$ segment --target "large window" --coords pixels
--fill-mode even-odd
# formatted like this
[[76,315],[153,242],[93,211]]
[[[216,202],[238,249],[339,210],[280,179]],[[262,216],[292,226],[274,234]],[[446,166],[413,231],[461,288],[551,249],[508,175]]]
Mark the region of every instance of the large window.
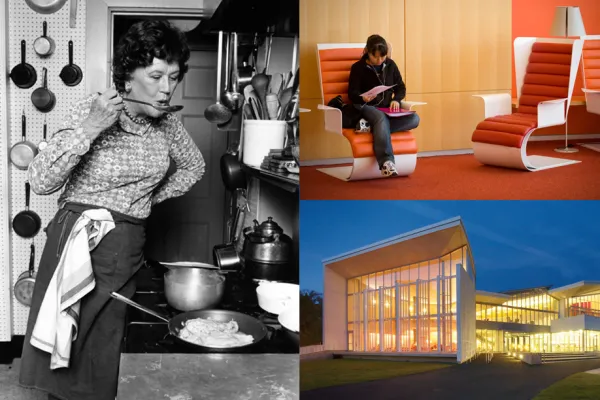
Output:
[[592,294],[594,295],[580,296],[574,297],[566,299],[565,306],[566,304],[565,316],[574,316],[583,314],[598,317],[600,317],[600,294]]
[[520,293],[515,295],[508,301],[501,305],[496,304],[480,303],[476,303],[476,320],[487,321],[549,326],[553,320],[558,318],[558,301],[551,296],[545,293]]
[[348,281],[348,347],[350,351],[383,352],[436,352],[449,353],[457,351],[457,332],[456,323],[457,301],[456,276],[457,267],[467,269],[467,250],[465,246],[439,258],[353,278]]

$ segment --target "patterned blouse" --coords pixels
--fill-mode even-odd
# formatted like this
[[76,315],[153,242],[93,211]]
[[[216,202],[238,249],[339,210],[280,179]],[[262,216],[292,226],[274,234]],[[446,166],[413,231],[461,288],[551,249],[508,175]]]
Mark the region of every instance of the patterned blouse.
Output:
[[[118,123],[101,133],[92,143],[81,124],[89,114],[94,94],[78,102],[71,109],[62,127],[48,142],[48,146],[35,157],[28,170],[28,179],[34,192],[41,195],[50,194],[60,189],[66,182],[66,186],[58,201],[59,208],[69,201],[101,206],[131,216],[143,219],[149,216],[151,207],[165,200],[185,194],[205,173],[205,162],[200,151],[180,121],[171,112],[149,124],[137,124],[121,113]],[[165,180],[170,163],[170,157],[178,169]]]

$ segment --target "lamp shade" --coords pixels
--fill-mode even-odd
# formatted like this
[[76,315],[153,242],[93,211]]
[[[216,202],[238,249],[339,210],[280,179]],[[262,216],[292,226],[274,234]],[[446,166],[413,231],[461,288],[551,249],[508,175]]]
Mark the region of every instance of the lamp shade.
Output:
[[555,13],[551,31],[551,35],[556,36],[568,37],[571,36],[582,36],[586,35],[585,29],[581,15],[580,8],[575,6],[559,6],[555,8]]

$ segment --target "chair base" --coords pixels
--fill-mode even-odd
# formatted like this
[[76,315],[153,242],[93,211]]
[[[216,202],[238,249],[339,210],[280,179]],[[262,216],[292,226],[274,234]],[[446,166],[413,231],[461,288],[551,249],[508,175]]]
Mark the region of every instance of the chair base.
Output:
[[564,166],[572,164],[580,163],[581,161],[535,155],[528,156],[525,149],[526,141],[524,141],[523,146],[520,148],[497,145],[478,142],[473,142],[474,154],[477,160],[484,164],[494,166],[524,170],[534,172],[552,168]]
[[[361,158],[355,158],[352,166],[332,167],[316,169],[319,171],[344,181],[350,181],[367,180],[385,178],[390,178],[382,175],[377,161],[375,157],[365,157]],[[395,155],[395,163],[398,176],[407,176],[413,173],[416,167],[417,154],[404,154],[400,155]]]
[[554,150],[555,152],[564,153],[574,153],[579,152],[579,149],[575,148],[570,145],[566,147],[562,147],[556,148]]

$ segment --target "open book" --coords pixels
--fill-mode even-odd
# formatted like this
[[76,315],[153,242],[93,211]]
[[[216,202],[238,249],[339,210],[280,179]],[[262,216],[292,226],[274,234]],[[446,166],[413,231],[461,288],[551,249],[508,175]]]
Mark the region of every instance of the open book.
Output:
[[377,86],[366,92],[360,95],[361,97],[364,96],[375,96],[397,85],[395,84],[391,86],[387,86],[383,85]]
[[398,111],[391,111],[390,108],[378,108],[379,110],[383,112],[390,117],[398,117],[408,115],[415,113],[415,111],[403,109],[401,109]]

